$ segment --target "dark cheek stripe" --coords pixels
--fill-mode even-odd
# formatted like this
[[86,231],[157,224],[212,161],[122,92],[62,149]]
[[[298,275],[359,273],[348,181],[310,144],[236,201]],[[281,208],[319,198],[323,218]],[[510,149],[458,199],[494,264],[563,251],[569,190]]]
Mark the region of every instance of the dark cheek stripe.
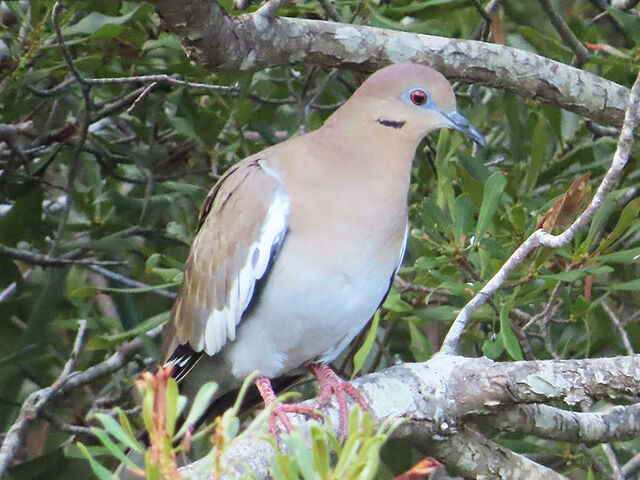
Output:
[[377,122],[384,126],[391,127],[395,129],[400,129],[404,126],[406,122],[404,121],[395,121],[389,120],[377,119]]

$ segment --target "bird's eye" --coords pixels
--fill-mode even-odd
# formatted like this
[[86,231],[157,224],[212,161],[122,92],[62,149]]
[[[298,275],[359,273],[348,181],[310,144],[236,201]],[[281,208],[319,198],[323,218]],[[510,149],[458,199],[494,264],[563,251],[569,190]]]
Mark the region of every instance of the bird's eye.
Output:
[[416,89],[410,92],[410,99],[412,103],[418,106],[420,106],[424,105],[427,101],[428,100],[428,96],[426,92],[420,89]]

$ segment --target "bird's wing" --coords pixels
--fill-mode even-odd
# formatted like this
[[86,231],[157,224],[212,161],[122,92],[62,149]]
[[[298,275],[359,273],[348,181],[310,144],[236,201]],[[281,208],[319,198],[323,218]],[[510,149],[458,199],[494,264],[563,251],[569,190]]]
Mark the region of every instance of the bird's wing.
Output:
[[174,306],[171,324],[164,337],[176,339],[165,346],[168,356],[166,363],[174,364],[179,370],[178,377],[182,377],[195,363],[201,351],[213,356],[230,340],[235,340],[236,327],[253,298],[258,281],[264,277],[277,255],[286,235],[289,211],[289,197],[276,173],[258,158],[248,158],[230,169],[214,186],[204,203],[200,217],[199,229],[186,262],[181,292]]

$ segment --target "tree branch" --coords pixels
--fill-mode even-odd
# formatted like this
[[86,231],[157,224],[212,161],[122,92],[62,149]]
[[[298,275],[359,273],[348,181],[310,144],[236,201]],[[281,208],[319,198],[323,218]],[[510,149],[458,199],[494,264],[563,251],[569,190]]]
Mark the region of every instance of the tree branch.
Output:
[[230,17],[217,3],[206,0],[193,0],[183,3],[183,8],[177,9],[171,0],[153,0],[153,4],[169,28],[173,30],[202,64],[214,71],[256,70],[270,66],[297,63],[371,71],[390,63],[411,62],[431,65],[452,80],[489,86],[513,91],[522,96],[558,106],[598,122],[621,126],[626,108],[629,89],[593,74],[519,49],[476,41],[455,39],[332,22],[280,17],[270,18],[253,13]]
[[486,425],[503,431],[512,432],[516,431],[555,441],[576,442],[606,442],[630,440],[638,436],[638,424],[640,424],[640,403],[627,406],[616,406],[601,412],[573,412],[542,404],[518,405],[503,413],[477,419],[479,425]]
[[624,122],[612,163],[588,206],[572,224],[561,234],[553,235],[539,229],[532,233],[509,258],[499,270],[471,300],[465,305],[456,318],[443,342],[442,351],[446,353],[453,353],[456,349],[464,328],[474,312],[490,299],[516,268],[521,265],[533,250],[542,246],[554,249],[560,248],[572,241],[580,230],[588,225],[617,181],[627,163],[633,142],[633,133],[635,129],[640,99],[640,73],[639,73],[630,92]]
[[[418,434],[424,455],[434,456],[471,476],[485,474],[503,461],[505,474],[500,479],[564,478],[521,456],[498,447],[480,434],[466,429],[462,423],[483,414],[493,414],[503,407],[557,400],[570,404],[624,395],[634,395],[640,387],[640,355],[635,356],[578,360],[505,362],[493,362],[485,358],[469,358],[439,354],[426,362],[402,364],[366,376],[351,382],[365,396],[377,418],[400,417],[409,419],[411,423],[398,429],[394,435],[414,439]],[[238,478],[251,470],[258,480],[268,478],[268,464],[274,453],[271,443],[264,439],[264,431],[240,437],[224,454],[222,464],[229,466],[222,479]],[[200,460],[183,468],[180,472],[192,480],[209,479],[210,471],[205,460]],[[339,425],[337,406],[335,400],[322,410],[330,419],[330,427],[336,432]],[[598,429],[594,422],[589,432],[589,440],[604,441],[611,435],[605,428]],[[291,415],[293,427],[303,432],[307,432],[306,417]],[[625,437],[640,434],[640,423],[636,422],[626,426]],[[518,432],[518,424],[509,425],[509,416],[499,426]],[[579,414],[584,415],[600,415],[600,420],[611,419],[619,411],[614,409],[608,417],[603,414]],[[638,412],[635,407],[624,414],[631,415]],[[540,472],[537,477],[529,476],[532,471]],[[566,418],[575,412],[563,412]],[[305,404],[314,405],[313,399]],[[538,432],[545,437],[543,429]],[[566,434],[568,442],[572,437]]]
[[32,265],[59,267],[67,265],[102,265],[106,266],[111,265],[122,265],[123,261],[104,261],[85,258],[70,258],[63,256],[55,256],[46,254],[36,253],[22,249],[17,249],[0,245],[0,254]]

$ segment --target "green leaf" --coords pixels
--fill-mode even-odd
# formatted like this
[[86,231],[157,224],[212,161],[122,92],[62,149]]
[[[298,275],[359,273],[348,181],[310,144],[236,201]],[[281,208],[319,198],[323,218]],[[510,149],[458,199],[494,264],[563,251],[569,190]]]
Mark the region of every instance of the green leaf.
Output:
[[589,275],[601,275],[613,272],[615,270],[611,267],[606,265],[601,265],[597,266],[592,266],[584,267],[573,270],[560,272],[556,274],[543,275],[542,278],[547,279],[560,280],[566,282],[573,282]]
[[627,263],[640,260],[640,247],[636,247],[628,250],[624,250],[617,252],[607,254],[595,258],[600,263]]
[[476,237],[479,241],[484,235],[491,219],[492,219],[497,209],[500,198],[507,184],[507,179],[499,173],[493,173],[486,182],[484,188],[482,203],[480,208],[476,230]]
[[372,348],[377,335],[380,315],[378,310],[374,315],[373,319],[365,340],[360,348],[354,356],[353,360],[354,366],[351,378],[354,378],[361,369],[365,362]]
[[314,468],[314,459],[305,441],[299,432],[294,432],[290,434],[284,434],[283,436],[288,454],[294,457],[304,480],[321,480]]
[[91,429],[98,438],[114,457],[116,457],[120,462],[125,464],[131,467],[136,467],[136,465],[123,451],[120,447],[114,443],[106,432],[106,431],[98,428],[92,427]]
[[[130,12],[121,16],[111,16],[96,12],[92,12],[73,25],[62,28],[62,35],[67,36],[78,34],[87,34],[91,35],[96,34],[97,37],[104,37],[105,34],[116,35],[118,30],[113,29],[113,26],[122,25],[126,23],[133,18],[142,5],[138,5]],[[100,29],[107,27],[104,31],[99,33]]]
[[504,343],[500,337],[496,337],[495,339],[491,340],[488,339],[483,342],[482,349],[483,355],[491,359],[495,360],[499,358],[505,350]]
[[102,288],[98,289],[91,286],[87,286],[76,289],[69,293],[71,296],[77,298],[89,298],[95,296],[98,291],[102,292],[119,293],[129,293],[138,294],[151,292],[157,290],[165,289],[177,286],[181,283],[176,280],[171,282],[157,285],[149,285],[144,287],[128,288]]
[[104,413],[96,413],[95,415],[101,422],[107,431],[107,432],[129,448],[139,451],[140,449],[140,444],[132,440],[119,423],[115,421],[112,417]]
[[640,45],[640,19],[636,16],[615,8],[608,8],[608,13],[620,24],[627,35],[636,45]]
[[640,279],[636,279],[627,282],[615,283],[611,285],[607,285],[607,290],[630,291],[640,291]]
[[112,475],[110,471],[94,459],[85,445],[78,441],[78,445],[82,452],[89,461],[92,469],[95,475],[101,480],[112,480]]
[[312,449],[314,460],[315,471],[319,474],[320,478],[324,479],[328,478],[330,470],[331,453],[325,432],[319,424],[313,420],[310,420],[310,434],[312,445]]
[[119,421],[124,431],[131,441],[135,444],[136,448],[134,450],[141,452],[144,451],[144,447],[139,443],[129,420],[125,413],[118,406],[117,413]]
[[212,400],[218,388],[218,384],[215,382],[207,382],[198,391],[185,421],[175,436],[175,438],[180,438],[186,432],[188,428],[196,423],[206,411]]
[[410,348],[413,354],[415,361],[423,362],[429,359],[432,355],[431,345],[426,337],[418,327],[415,322],[408,322],[411,341]]
[[521,348],[518,341],[509,324],[509,312],[513,306],[511,301],[508,301],[502,308],[500,312],[500,336],[502,339],[503,344],[506,350],[511,357],[516,360],[523,360],[523,356]]
[[87,344],[86,349],[89,350],[98,350],[108,348],[115,345],[118,345],[127,340],[138,336],[168,321],[171,313],[167,311],[150,318],[140,323],[134,328],[121,333],[96,337],[91,338]]
[[535,127],[532,135],[530,156],[531,162],[525,173],[523,184],[522,192],[530,192],[536,185],[538,176],[545,162],[548,143],[547,121],[545,117],[541,115]]
[[634,199],[625,206],[616,225],[612,231],[602,243],[598,246],[597,251],[600,252],[604,251],[621,235],[627,230],[633,221],[637,219],[640,212],[640,197]]
[[407,313],[412,311],[412,307],[407,303],[403,300],[399,292],[392,286],[383,304],[384,308],[392,312],[398,313],[402,314]]
[[589,231],[583,247],[585,252],[590,249],[596,239],[617,207],[617,203],[615,200],[608,196],[595,214],[589,228]]
[[465,242],[463,239],[469,240],[472,224],[473,217],[472,212],[472,206],[470,198],[466,195],[461,195],[456,198],[454,214],[454,225],[453,223],[455,240],[461,247],[464,247]]
[[0,217],[0,244],[8,246],[15,246],[19,241],[23,240],[31,242],[35,238],[39,237],[38,233],[41,229],[42,219],[42,213],[43,192],[41,188],[33,187],[29,187],[26,193],[18,197],[12,207],[6,215]]

